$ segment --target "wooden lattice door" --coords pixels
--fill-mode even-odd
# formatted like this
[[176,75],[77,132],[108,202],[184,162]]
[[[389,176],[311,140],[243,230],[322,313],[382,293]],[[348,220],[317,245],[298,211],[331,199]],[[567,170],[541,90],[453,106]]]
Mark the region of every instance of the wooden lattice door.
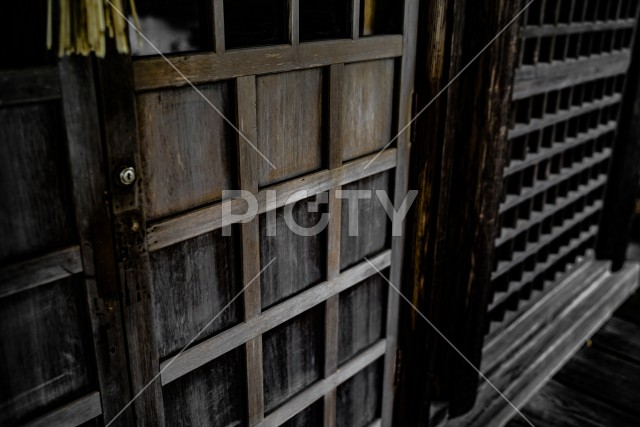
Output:
[[[385,190],[398,207],[405,195],[409,134],[404,131],[381,155],[377,155],[409,121],[414,66],[417,1],[393,2],[229,1],[215,0],[185,4],[137,1],[142,32],[168,59],[144,41],[139,46],[132,31],[133,57],[109,55],[99,66],[106,149],[110,173],[117,180],[121,171],[132,168],[137,177],[133,184],[113,186],[116,251],[122,286],[133,394],[150,384],[129,408],[140,425],[327,425],[362,426],[372,424],[391,425],[399,297],[376,271],[381,270],[393,282],[399,283],[402,239],[391,235],[392,224],[376,195],[360,202],[357,211],[335,194],[345,190]],[[259,216],[235,219],[227,236],[223,223],[246,208],[245,201],[224,199],[226,189],[252,192],[258,202]],[[289,213],[302,228],[316,224],[326,212],[331,217],[324,232],[307,238],[294,234],[285,222]],[[351,214],[359,219],[359,238],[347,234]],[[173,38],[154,41],[154,28],[170,28]],[[307,202],[320,201],[317,212]]]

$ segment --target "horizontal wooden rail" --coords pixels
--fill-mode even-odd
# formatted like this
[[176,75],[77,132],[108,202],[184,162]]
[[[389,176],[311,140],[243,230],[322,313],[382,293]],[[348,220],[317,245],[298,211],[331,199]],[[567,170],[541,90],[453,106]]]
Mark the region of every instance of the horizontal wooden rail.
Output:
[[541,263],[537,263],[533,271],[525,271],[518,282],[509,282],[508,289],[506,292],[494,292],[493,300],[489,305],[488,312],[495,310],[501,304],[505,302],[513,294],[520,291],[529,284],[539,275],[546,271],[560,259],[568,254],[574,249],[597,235],[598,227],[594,225],[587,231],[582,232],[579,236],[573,239],[566,245],[559,248],[558,253],[549,255],[546,261]]
[[526,188],[518,195],[513,194],[507,195],[506,199],[500,206],[500,214],[521,203],[532,198],[541,193],[567,180],[589,168],[610,158],[611,154],[611,149],[607,148],[601,152],[578,163],[569,168],[564,168],[561,172],[550,177],[544,181],[536,182],[533,187]]
[[[403,54],[403,37],[399,35],[385,35],[352,40],[348,39],[303,43],[296,46],[286,45],[226,51],[222,54],[210,53],[200,53],[169,57],[169,59],[181,73],[194,84],[224,80],[249,75],[256,75],[318,67],[336,63],[346,63],[397,57]],[[136,91],[142,91],[189,84],[161,57],[137,59],[133,64]]]
[[551,147],[545,148],[540,148],[536,153],[528,153],[524,160],[512,160],[504,171],[503,177],[507,177],[538,163],[543,160],[550,158],[557,154],[565,152],[584,143],[597,138],[610,132],[615,131],[617,124],[614,120],[608,123],[578,134],[576,137],[567,137],[562,141],[554,142]]
[[595,190],[604,186],[606,182],[606,176],[604,174],[595,179],[591,179],[586,185],[581,185],[575,190],[570,192],[564,197],[558,197],[554,204],[546,204],[541,211],[533,211],[530,219],[519,219],[515,227],[511,228],[503,227],[500,234],[496,240],[495,246],[498,247],[534,226],[539,224],[549,217],[575,202]]
[[79,426],[97,417],[102,414],[101,400],[99,392],[93,392],[67,404],[23,425],[23,427],[39,427],[62,426]]
[[[284,206],[286,202],[293,203],[329,190],[393,168],[396,164],[396,148],[389,148],[375,159],[368,168],[364,169],[375,155],[367,156],[361,159],[353,161],[335,169],[325,170],[266,188],[258,192],[255,196],[258,202],[259,214]],[[154,251],[220,228],[230,219],[223,216],[223,208],[229,208],[232,215],[237,215],[236,223],[249,218],[245,199],[240,198],[220,202],[208,207],[198,209],[167,220],[156,222],[147,229],[149,251]],[[276,191],[276,198],[272,200],[267,200],[267,191]]]
[[58,99],[61,97],[61,90],[58,67],[52,66],[45,66],[20,70],[0,71],[0,106],[43,101]]
[[332,279],[321,283],[263,312],[259,315],[239,324],[192,347],[187,350],[174,360],[172,356],[160,363],[162,385],[165,385],[235,348],[310,309],[377,273],[376,269],[383,270],[390,266],[391,252],[387,250],[370,259],[373,266],[367,262],[363,262],[343,272],[338,276]]
[[344,365],[338,368],[336,372],[328,377],[320,380],[266,416],[263,421],[257,424],[256,427],[275,427],[279,426],[285,422],[329,392],[337,387],[374,362],[385,354],[387,344],[386,340],[382,339]]
[[2,298],[37,287],[41,285],[65,278],[83,271],[80,249],[80,246],[75,245],[35,258],[1,268],[0,269],[0,298]]
[[614,105],[620,102],[622,98],[621,94],[617,93],[597,100],[586,102],[579,106],[572,106],[568,109],[560,110],[556,113],[550,114],[546,114],[541,118],[533,118],[527,123],[518,123],[508,132],[509,140],[529,133],[570,119],[608,106]]
[[627,29],[632,29],[635,24],[635,19],[623,19],[619,20],[600,21],[590,22],[578,22],[567,24],[561,23],[556,25],[548,24],[537,26],[528,25],[522,28],[521,32],[521,36],[525,38],[574,34],[596,31]]
[[498,268],[492,274],[491,281],[495,280],[512,269],[516,265],[522,262],[531,255],[537,252],[543,247],[549,244],[559,236],[582,222],[590,216],[596,213],[601,209],[603,204],[601,200],[597,200],[594,204],[586,208],[569,220],[565,221],[561,226],[554,227],[550,233],[541,235],[540,240],[534,243],[528,242],[525,249],[526,250],[514,252],[511,260],[507,261],[502,261],[498,263]]
[[540,63],[536,65],[526,65],[519,68],[516,72],[512,99],[517,100],[542,93],[560,89],[590,81],[625,73],[630,63],[630,49],[623,50],[580,58],[576,60],[570,60],[547,63]]

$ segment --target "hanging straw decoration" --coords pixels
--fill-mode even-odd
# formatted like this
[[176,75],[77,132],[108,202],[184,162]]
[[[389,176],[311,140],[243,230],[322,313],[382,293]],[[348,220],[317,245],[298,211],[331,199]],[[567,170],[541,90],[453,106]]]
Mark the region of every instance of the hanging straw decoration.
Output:
[[[129,54],[128,29],[129,24],[122,15],[127,13],[123,5],[123,0],[57,0],[59,4],[58,29],[58,56],[61,57],[73,54],[77,54],[86,56],[93,52],[100,58],[104,57],[106,50],[106,37],[114,38],[118,53]],[[53,46],[54,23],[53,18],[53,0],[48,0],[47,23],[47,48],[51,50]],[[140,28],[134,0],[129,0],[129,7],[128,11],[131,15],[136,28]]]

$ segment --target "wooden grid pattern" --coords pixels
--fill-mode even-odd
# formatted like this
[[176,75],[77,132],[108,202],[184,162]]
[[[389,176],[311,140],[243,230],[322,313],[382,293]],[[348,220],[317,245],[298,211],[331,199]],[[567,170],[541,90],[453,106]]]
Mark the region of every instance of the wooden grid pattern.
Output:
[[[375,272],[380,269],[394,282],[399,283],[403,240],[390,237],[391,226],[384,211],[362,200],[358,212],[363,238],[346,237],[349,209],[335,194],[343,189],[389,189],[398,205],[405,191],[408,156],[408,133],[403,133],[394,144],[365,168],[375,154],[409,118],[413,77],[418,1],[403,2],[404,29],[400,35],[364,31],[360,8],[369,9],[373,2],[353,0],[346,39],[300,41],[300,6],[297,0],[288,2],[289,24],[288,42],[280,45],[230,49],[225,46],[225,1],[213,0],[211,22],[214,34],[211,53],[179,54],[173,60],[185,75],[233,117],[242,133],[279,166],[275,171],[240,136],[226,133],[215,113],[189,109],[194,102],[185,100],[193,90],[159,57],[142,57],[133,62],[143,174],[148,175],[144,196],[148,223],[146,233],[153,280],[155,322],[162,393],[156,398],[157,421],[205,425],[238,421],[251,426],[304,425],[390,425],[392,415],[398,297]],[[170,293],[179,281],[210,298],[210,286],[226,290],[226,301],[258,274],[275,253],[278,260],[243,293],[240,306],[234,306],[194,345],[169,364],[180,345],[163,345],[164,338],[172,336],[171,327],[215,310],[197,302],[182,306],[184,297]],[[288,235],[281,223],[282,209],[328,194],[329,227],[313,241]],[[232,213],[246,212],[246,203],[240,199],[222,200],[220,191],[224,185],[250,191],[258,200],[259,216],[233,226],[240,239],[225,241],[220,232]],[[195,183],[182,172],[192,164],[202,165],[207,183]],[[206,120],[206,128],[194,122],[188,137],[171,134],[170,127],[192,121]],[[211,151],[197,140],[211,140],[217,147],[227,141],[233,149]],[[314,223],[313,217],[293,206],[296,221]],[[237,258],[239,274],[221,275],[218,263],[235,272]],[[265,232],[274,220],[279,234],[270,239]],[[169,152],[179,159],[174,166],[155,167],[168,161]],[[223,404],[213,403],[201,393],[215,393]],[[183,332],[197,331],[196,324],[184,326]],[[206,161],[215,165],[209,177]],[[283,141],[289,144],[287,151],[281,151]],[[178,202],[167,206],[167,197]],[[215,267],[201,266],[214,260]],[[369,256],[375,268],[362,257]]]
[[638,0],[563,0],[534,2],[525,15],[521,32],[519,65],[515,74],[509,145],[500,210],[493,272],[491,279],[493,297],[489,305],[489,335],[503,329],[551,288],[558,274],[564,273],[590,252],[594,245],[617,121],[638,8]]

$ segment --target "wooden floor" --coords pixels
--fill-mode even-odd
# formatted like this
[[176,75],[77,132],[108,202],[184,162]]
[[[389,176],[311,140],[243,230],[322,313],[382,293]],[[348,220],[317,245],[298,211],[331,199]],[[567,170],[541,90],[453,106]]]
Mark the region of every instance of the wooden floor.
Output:
[[[640,427],[640,291],[638,291],[621,307],[617,310],[612,318],[553,378],[548,384],[531,399],[522,412],[537,427]],[[523,427],[529,425],[517,414],[507,427]]]

